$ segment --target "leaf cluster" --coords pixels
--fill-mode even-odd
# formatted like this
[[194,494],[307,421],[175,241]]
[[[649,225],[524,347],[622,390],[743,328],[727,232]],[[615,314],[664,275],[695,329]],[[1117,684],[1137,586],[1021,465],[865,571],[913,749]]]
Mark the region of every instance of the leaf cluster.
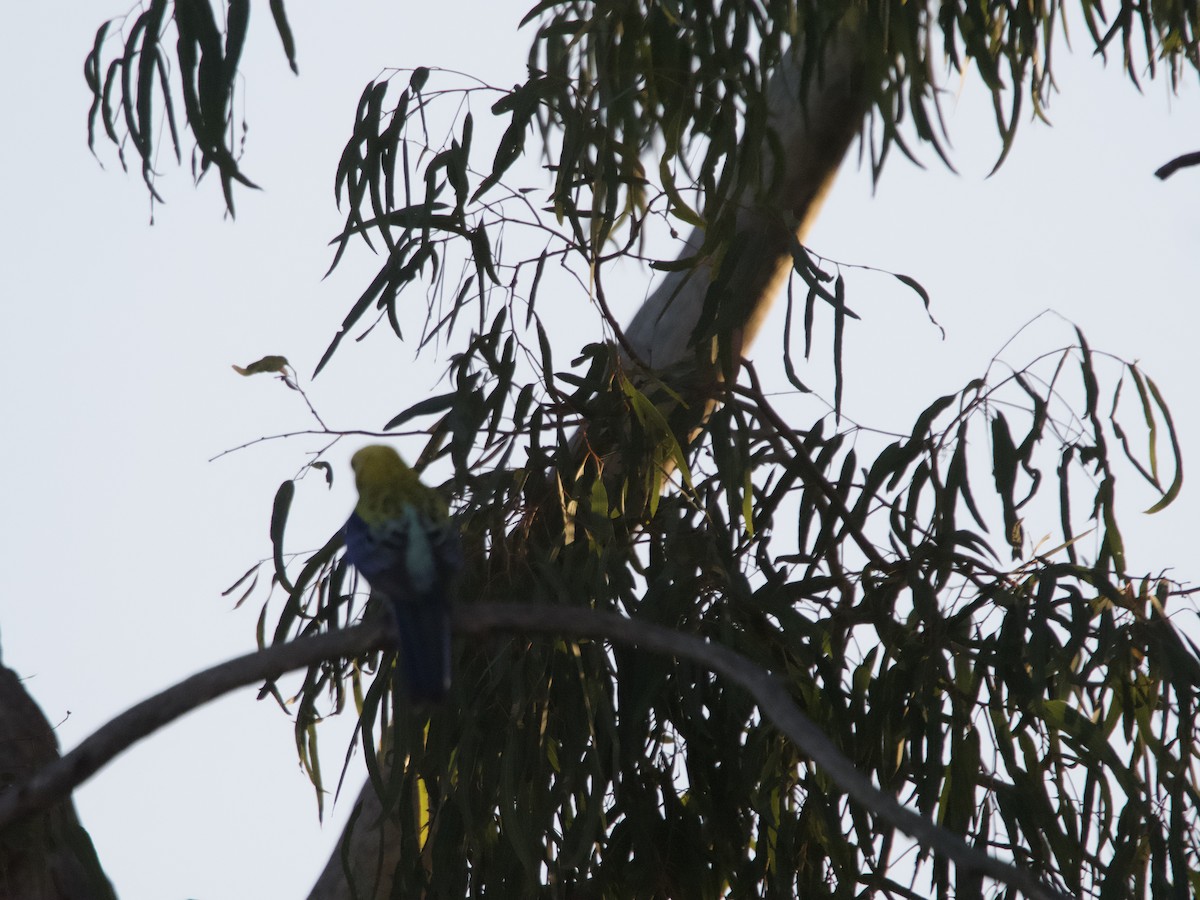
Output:
[[[703,434],[689,444],[657,410],[661,387],[634,387],[611,344],[594,344],[566,371],[544,359],[547,382],[507,382],[502,317],[457,360],[456,390],[398,414],[396,421],[429,423],[423,464],[448,462],[471,567],[461,602],[571,604],[619,612],[727,645],[783,679],[796,703],[881,787],[973,844],[1012,858],[1071,895],[1125,897],[1165,891],[1197,879],[1194,698],[1200,683],[1200,653],[1165,617],[1174,585],[1158,576],[1130,577],[1115,513],[1116,445],[1168,503],[1181,481],[1172,421],[1152,381],[1135,366],[1097,358],[1084,341],[1021,370],[979,380],[929,406],[907,434],[863,456],[866,431],[791,428],[747,369],[745,381],[727,387]],[[407,890],[476,896],[499,892],[556,896],[925,895],[984,896],[984,883],[936,858],[904,863],[912,845],[846,797],[760,717],[746,694],[688,663],[595,642],[507,638],[457,648],[453,699],[433,713],[411,709],[395,689],[392,654],[315,669],[297,695],[297,732],[320,789],[313,736],[330,692],[337,707],[352,684],[368,770],[404,839],[398,877]],[[361,599],[330,544],[292,581],[275,640],[362,616]],[[1133,419],[1150,440],[1139,454],[1118,404],[1127,383],[1138,399]],[[1105,365],[1120,375],[1102,414],[1099,390]],[[1028,532],[1058,525],[1054,547],[1029,541]],[[567,431],[587,421],[582,454],[571,452]],[[1159,471],[1159,433],[1173,449]],[[593,443],[613,448],[607,457],[586,452]],[[282,524],[276,532],[277,559],[284,560]]]
[[[108,20],[99,27],[83,70],[93,99],[88,118],[88,146],[95,152],[98,122],[110,142],[117,147],[122,168],[126,168],[125,145],[131,142],[141,165],[143,180],[155,202],[163,202],[155,184],[161,117],[165,119],[176,161],[182,161],[182,146],[175,102],[182,100],[186,125],[196,143],[192,158],[193,177],[198,181],[213,164],[217,168],[226,207],[233,214],[233,182],[256,187],[239,168],[234,109],[239,66],[247,34],[251,0],[228,0],[221,26],[209,0],[148,0],[122,19]],[[294,40],[282,0],[270,0],[270,9],[290,65],[297,72]],[[166,43],[173,32],[176,40],[173,54]],[[109,56],[113,40],[121,45]]]
[[[754,194],[768,195],[778,174],[778,152],[765,104],[770,78],[788,54],[800,54],[800,92],[822,75],[820,61],[831,42],[852,42],[863,59],[862,78],[871,96],[873,125],[867,132],[876,177],[893,144],[916,159],[904,136],[905,122],[946,161],[938,72],[947,64],[959,73],[974,64],[992,95],[1002,147],[998,167],[1012,146],[1026,92],[1040,117],[1053,89],[1053,49],[1073,5],[1056,0],[1033,4],[1010,0],[982,3],[945,2],[786,0],[758,3],[704,0],[541,0],[521,21],[533,29],[527,79],[494,104],[493,113],[511,117],[484,188],[492,186],[523,153],[530,127],[537,129],[555,178],[550,203],[558,217],[592,225],[590,239],[602,246],[617,226],[637,223],[647,210],[647,167],[658,179],[674,218],[714,228],[714,248],[728,238],[735,204]],[[125,164],[125,145],[132,142],[148,189],[160,201],[154,179],[162,116],[176,157],[183,158],[175,104],[180,99],[195,143],[193,170],[197,177],[216,164],[227,208],[233,212],[232,182],[253,186],[238,164],[233,114],[238,67],[250,16],[251,0],[228,0],[214,11],[211,0],[144,0],[134,12],[101,25],[84,69],[93,102],[89,118],[89,146],[95,146],[97,122]],[[1200,69],[1200,12],[1193,3],[1121,0],[1112,13],[1093,0],[1079,3],[1089,38],[1099,55],[1118,47],[1133,82],[1165,65],[1173,87],[1188,68]],[[296,45],[283,0],[269,0],[269,10],[290,66],[296,72]],[[704,199],[698,207],[685,198],[693,189]]]

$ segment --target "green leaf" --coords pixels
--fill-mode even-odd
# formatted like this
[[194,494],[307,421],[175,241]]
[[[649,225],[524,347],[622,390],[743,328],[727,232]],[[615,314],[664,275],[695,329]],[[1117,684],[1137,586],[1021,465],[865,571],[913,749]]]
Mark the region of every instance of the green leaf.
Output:
[[274,500],[270,525],[270,537],[273,549],[273,558],[276,577],[281,585],[290,595],[293,591],[293,587],[288,577],[284,557],[284,534],[290,508],[295,492],[295,483],[289,480],[282,483],[278,489]]
[[618,374],[622,392],[629,398],[633,412],[656,445],[665,448],[665,456],[672,460],[689,490],[693,489],[692,479],[685,455],[666,419],[658,408],[622,374]]
[[1147,377],[1146,383],[1157,407],[1164,417],[1172,450],[1175,473],[1171,483],[1159,501],[1145,511],[1150,514],[1156,513],[1171,504],[1178,496],[1182,487],[1183,477],[1182,451],[1178,440],[1178,436],[1170,411],[1154,381]]
[[283,355],[268,355],[244,367],[236,365],[231,366],[237,373],[243,376],[266,373],[279,374],[286,374],[289,364],[288,360]]
[[442,411],[451,408],[460,394],[457,390],[421,400],[395,416],[384,425],[384,431],[394,430],[412,419]]
[[664,156],[660,162],[660,176],[664,190],[668,197],[670,214],[688,224],[698,228],[702,228],[706,225],[704,219],[684,201],[675,184],[674,177],[669,164],[669,156]]
[[1018,454],[1006,420],[1002,413],[997,412],[992,421],[992,439],[993,473],[997,492],[1002,502],[1005,532],[1009,543],[1013,550],[1014,559],[1018,558],[1023,544],[1023,537],[1017,513],[1017,505],[1014,498],[1018,466],[1022,461]]
[[270,0],[269,7],[273,18],[292,72],[298,75],[298,68],[296,60],[296,47],[292,31],[288,22],[283,0]]
[[752,468],[747,466],[745,470],[744,479],[742,487],[742,518],[748,535],[753,536],[755,532],[753,512],[754,488],[752,477]]

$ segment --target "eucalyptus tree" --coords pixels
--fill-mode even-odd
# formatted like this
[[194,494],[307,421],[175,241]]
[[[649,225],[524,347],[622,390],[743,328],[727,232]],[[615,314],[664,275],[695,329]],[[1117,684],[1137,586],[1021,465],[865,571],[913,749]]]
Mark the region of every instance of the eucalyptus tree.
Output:
[[[435,69],[394,70],[365,86],[335,178],[345,217],[332,264],[362,240],[383,253],[377,275],[350,302],[317,373],[354,333],[383,321],[401,338],[450,349],[445,392],[410,404],[401,391],[384,432],[420,432],[414,461],[452,497],[469,559],[459,591],[454,689],[444,706],[415,710],[394,689],[394,654],[373,640],[310,665],[292,710],[300,755],[322,791],[316,739],[324,716],[353,708],[369,776],[348,829],[312,896],[1014,896],[1163,896],[1199,885],[1195,715],[1199,652],[1165,614],[1185,589],[1127,560],[1117,517],[1117,475],[1146,479],[1168,505],[1180,490],[1179,452],[1168,407],[1148,373],[1078,342],[1023,366],[989,367],[959,392],[931,400],[904,436],[884,438],[842,417],[842,334],[854,312],[843,272],[812,255],[803,240],[838,167],[857,139],[878,180],[890,155],[934,153],[950,164],[935,72],[974,67],[993,97],[1004,162],[1025,110],[1038,115],[1053,85],[1052,55],[1070,12],[1100,55],[1119,54],[1129,75],[1183,79],[1199,66],[1194,3],[913,3],[900,0],[743,2],[543,0],[520,21],[529,46],[527,79],[508,90],[468,83]],[[85,68],[92,91],[91,141],[112,141],[157,197],[156,159],[162,143],[219,181],[228,211],[252,180],[238,159],[237,84],[250,0],[149,0],[125,20],[101,26]],[[259,625],[264,647],[347,628],[372,615],[334,532],[324,547],[293,564],[286,538],[295,487],[285,481],[272,512],[273,582],[286,596]],[[782,298],[805,348],[782,347],[787,384],[763,384],[749,348],[770,304]],[[819,343],[831,347],[834,398],[820,411],[777,399],[807,392],[802,359]],[[660,279],[630,323],[616,318],[605,287],[648,268]],[[597,310],[595,331],[574,344],[561,313]],[[281,0],[268,6],[292,68],[297,46]],[[1058,534],[1038,545],[1024,533],[1025,516],[1053,517]],[[476,139],[477,113],[499,118],[492,146]],[[430,137],[432,116],[455,122],[445,142]],[[922,286],[899,275],[927,307]]]

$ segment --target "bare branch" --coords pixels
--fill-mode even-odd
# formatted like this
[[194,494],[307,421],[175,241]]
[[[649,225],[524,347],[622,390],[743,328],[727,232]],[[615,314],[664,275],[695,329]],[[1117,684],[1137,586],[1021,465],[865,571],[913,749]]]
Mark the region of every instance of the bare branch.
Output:
[[1168,162],[1155,171],[1154,175],[1161,180],[1165,180],[1177,171],[1182,168],[1200,165],[1200,151],[1184,154]]
[[366,625],[324,634],[266,648],[211,667],[137,704],[104,725],[62,758],[46,766],[24,782],[0,792],[0,830],[63,799],[75,788],[130,746],[185,714],[237,688],[276,678],[290,671],[312,665],[326,659],[356,655],[386,646],[387,636],[383,625]]

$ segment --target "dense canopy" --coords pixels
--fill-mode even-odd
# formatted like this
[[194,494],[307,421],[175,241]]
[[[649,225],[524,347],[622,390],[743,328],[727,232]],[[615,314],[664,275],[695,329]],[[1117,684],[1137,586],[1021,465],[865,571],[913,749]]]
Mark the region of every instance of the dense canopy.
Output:
[[[1004,159],[1025,109],[1041,110],[1053,87],[1052,58],[1069,23],[1078,48],[1118,54],[1133,79],[1165,75],[1173,84],[1199,67],[1195,4],[821,2],[542,2],[527,14],[528,80],[504,91],[423,68],[384,76],[365,87],[335,180],[345,219],[332,264],[361,239],[383,256],[377,275],[352,302],[319,367],[350,348],[342,339],[385,321],[399,337],[449,349],[446,391],[414,403],[400,389],[386,432],[422,433],[415,466],[444,481],[467,552],[458,610],[517,602],[580,610],[577,631],[502,631],[457,643],[451,699],[435,711],[414,710],[394,688],[390,651],[329,659],[309,669],[294,706],[298,749],[319,790],[329,785],[316,755],[319,720],[354,704],[370,780],[364,796],[387,816],[359,815],[351,829],[384,835],[373,858],[336,855],[315,896],[340,896],[347,878],[367,895],[502,896],[995,896],[1008,886],[1078,896],[1157,896],[1199,887],[1195,714],[1200,651],[1167,617],[1184,589],[1127,559],[1117,514],[1117,482],[1142,478],[1169,504],[1181,488],[1180,454],[1168,405],[1145,370],[1077,343],[1026,363],[993,361],[959,392],[931,400],[906,435],[881,435],[844,418],[839,386],[830,409],[799,415],[811,346],[828,343],[840,386],[844,327],[855,313],[843,273],[809,253],[802,236],[843,156],[859,136],[878,179],[891,150],[952,161],[939,111],[939,71],[973,66],[993,94]],[[158,141],[191,158],[197,176],[215,168],[228,210],[252,178],[240,165],[239,68],[251,3],[229,0],[222,19],[207,0],[153,0],[99,30],[88,64],[93,147],[106,136],[158,191]],[[941,844],[919,835],[919,852],[885,808],[826,767],[745,688],[691,654],[654,652],[589,626],[588,611],[611,612],[722,646],[769,673],[861,776],[940,828]],[[272,518],[273,572],[260,626],[264,645],[346,626],[370,613],[335,532],[321,551],[294,561],[286,541],[294,484],[281,486]],[[747,354],[762,311],[781,286],[805,348],[785,346],[788,385],[764,385]],[[642,261],[663,274],[662,285],[629,327],[608,312],[604,272]],[[599,328],[580,346],[547,325],[547,304],[599,308]],[[470,100],[505,122],[497,145],[479,146]],[[296,68],[296,44],[281,1],[269,5],[287,60]],[[984,873],[953,839],[1014,866]],[[653,249],[678,227],[692,231],[668,256]],[[429,121],[454,123],[443,142]],[[928,306],[922,286],[898,274]]]

